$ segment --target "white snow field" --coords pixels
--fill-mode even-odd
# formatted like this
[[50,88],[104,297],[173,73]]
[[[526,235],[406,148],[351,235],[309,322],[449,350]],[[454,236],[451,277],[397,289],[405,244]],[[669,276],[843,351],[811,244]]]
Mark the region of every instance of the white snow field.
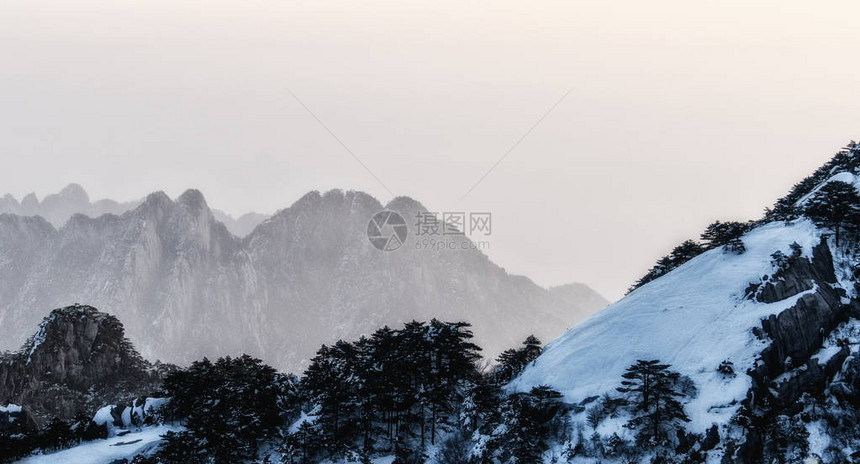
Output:
[[144,428],[139,431],[129,433],[123,436],[116,436],[106,439],[91,441],[69,449],[47,454],[31,456],[17,462],[21,464],[108,464],[114,460],[126,458],[130,461],[133,456],[153,450],[162,441],[161,436],[169,431],[177,431],[182,428],[170,426],[157,426]]
[[[615,394],[626,368],[640,359],[659,359],[695,382],[699,394],[684,406],[691,420],[687,428],[700,434],[715,423],[727,423],[751,386],[749,377],[744,375],[766,344],[754,336],[751,329],[760,325],[760,320],[789,308],[805,293],[769,305],[744,299],[744,293],[749,285],[774,272],[770,255],[778,250],[790,256],[790,244],[796,242],[802,246],[804,256],[810,257],[813,249],[820,241],[820,233],[809,220],[798,220],[787,225],[782,222],[769,224],[753,230],[743,237],[746,252],[738,256],[718,248],[704,253],[662,277],[636,290],[623,299],[585,320],[548,345],[543,354],[507,387],[514,391],[526,391],[535,386],[546,384],[560,391],[568,402],[580,402],[586,398],[606,393]],[[725,360],[731,361],[738,376],[724,377],[715,369]],[[621,432],[621,424],[608,420],[606,433]]]

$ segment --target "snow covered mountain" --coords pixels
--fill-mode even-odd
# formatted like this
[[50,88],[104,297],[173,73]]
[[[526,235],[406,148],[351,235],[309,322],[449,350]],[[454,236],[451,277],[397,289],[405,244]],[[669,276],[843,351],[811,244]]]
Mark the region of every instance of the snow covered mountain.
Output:
[[244,238],[236,237],[217,219],[200,192],[190,189],[175,200],[162,193],[151,194],[136,207],[119,215],[107,214],[95,218],[76,213],[58,229],[40,216],[0,215],[0,339],[5,349],[14,349],[50,309],[80,302],[114,314],[124,322],[129,337],[146,358],[183,363],[206,356],[253,354],[282,369],[298,371],[321,344],[369,333],[383,325],[395,325],[414,319],[466,320],[474,324],[477,338],[490,357],[518,343],[532,332],[547,340],[607,303],[588,288],[545,290],[524,277],[509,275],[478,250],[426,251],[410,246],[388,253],[373,249],[366,236],[368,220],[386,207],[411,218],[424,207],[414,200],[399,197],[384,207],[376,199],[359,192],[312,192],[260,224]]
[[690,420],[682,426],[688,433],[711,436],[706,462],[756,462],[763,455],[788,457],[793,446],[807,445],[806,456],[784,462],[800,462],[808,456],[828,462],[843,462],[860,449],[857,434],[850,432],[858,421],[853,405],[857,405],[860,331],[857,271],[860,267],[857,241],[844,239],[836,245],[835,228],[854,229],[859,223],[856,204],[833,203],[827,206],[826,215],[846,208],[850,213],[833,228],[810,220],[807,205],[818,192],[841,181],[860,189],[860,149],[852,146],[799,185],[764,219],[742,237],[742,250],[719,247],[706,251],[575,326],[546,347],[542,355],[508,386],[510,390],[524,392],[546,384],[562,393],[566,402],[577,405],[570,420],[606,439],[615,434],[623,440],[635,441],[631,428],[623,426],[631,418],[601,409],[616,396],[627,368],[640,360],[660,360],[696,386],[683,405]]

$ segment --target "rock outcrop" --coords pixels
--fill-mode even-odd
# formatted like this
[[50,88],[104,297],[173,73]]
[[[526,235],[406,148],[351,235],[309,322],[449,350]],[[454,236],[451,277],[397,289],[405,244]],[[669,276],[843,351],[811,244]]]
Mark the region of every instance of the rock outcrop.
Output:
[[[831,383],[842,371],[844,365],[849,377],[853,364],[845,362],[851,353],[847,344],[838,347],[828,357],[817,356],[826,340],[839,325],[860,313],[860,304],[839,287],[833,264],[833,257],[825,238],[814,248],[812,258],[791,257],[783,262],[783,266],[762,284],[754,298],[765,303],[773,303],[786,300],[804,293],[791,308],[762,320],[760,335],[769,344],[761,353],[755,368],[748,373],[753,382],[745,403],[753,420],[759,423],[767,423],[778,415],[793,415],[803,410],[798,401],[803,394],[822,395]],[[738,458],[743,462],[753,461],[755,457],[760,455],[764,440],[759,430],[753,428],[738,451]]]
[[40,423],[55,417],[70,419],[79,412],[91,413],[103,405],[128,400],[158,388],[160,381],[158,370],[140,357],[125,336],[123,327],[118,319],[88,306],[77,305],[52,311],[39,326],[37,331],[17,353],[3,355],[0,359],[0,404],[10,403],[24,406]]

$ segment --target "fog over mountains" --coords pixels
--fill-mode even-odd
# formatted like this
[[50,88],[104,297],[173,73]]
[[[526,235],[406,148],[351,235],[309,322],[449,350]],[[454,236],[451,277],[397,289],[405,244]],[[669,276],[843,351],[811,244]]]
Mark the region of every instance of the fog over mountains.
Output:
[[403,248],[387,253],[373,248],[365,235],[369,218],[387,208],[413,219],[425,207],[410,198],[400,197],[384,206],[366,193],[348,191],[312,192],[257,225],[258,216],[241,218],[228,227],[208,205],[200,192],[190,189],[174,200],[159,191],[139,202],[121,203],[105,200],[92,203],[83,188],[73,185],[38,202],[33,194],[19,202],[7,194],[0,209],[0,259],[0,349],[16,349],[51,309],[75,303],[90,304],[121,318],[132,341],[148,359],[183,363],[206,356],[253,354],[283,369],[297,371],[321,344],[358,337],[386,324],[394,325],[413,319],[467,320],[473,324],[477,340],[490,356],[517,344],[531,332],[547,341],[608,302],[585,285],[577,284],[546,290],[524,277],[509,274],[476,249],[437,251],[415,249],[412,232]]

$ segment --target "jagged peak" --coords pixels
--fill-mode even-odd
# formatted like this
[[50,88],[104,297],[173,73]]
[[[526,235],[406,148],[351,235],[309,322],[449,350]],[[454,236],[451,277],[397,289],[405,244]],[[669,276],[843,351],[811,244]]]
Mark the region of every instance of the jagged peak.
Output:
[[177,198],[177,202],[180,203],[197,206],[200,205],[206,205],[206,201],[204,196],[200,190],[194,189],[188,189]]
[[22,205],[26,204],[24,203],[29,203],[38,204],[39,202],[38,198],[34,191],[24,196],[21,202]]
[[22,348],[21,353],[26,355],[29,361],[33,355],[42,345],[47,340],[54,338],[61,330],[61,326],[67,323],[78,324],[86,320],[92,321],[100,325],[107,321],[117,326],[120,334],[120,339],[124,333],[122,325],[117,318],[101,312],[93,306],[83,305],[77,304],[52,310],[41,322],[35,335],[29,339]]
[[145,201],[144,199],[144,204],[159,204],[170,203],[172,202],[169,196],[165,192],[161,191],[157,191],[147,195]]
[[188,189],[177,198],[176,203],[184,207],[195,216],[198,216],[202,214],[207,214],[211,216],[211,211],[202,192],[196,189]]
[[89,196],[85,189],[80,185],[76,183],[70,183],[59,192],[58,195],[69,198],[74,198],[80,201],[89,203]]
[[420,202],[408,196],[398,196],[391,200],[385,207],[386,209],[400,212],[412,213],[427,211],[427,208]]

